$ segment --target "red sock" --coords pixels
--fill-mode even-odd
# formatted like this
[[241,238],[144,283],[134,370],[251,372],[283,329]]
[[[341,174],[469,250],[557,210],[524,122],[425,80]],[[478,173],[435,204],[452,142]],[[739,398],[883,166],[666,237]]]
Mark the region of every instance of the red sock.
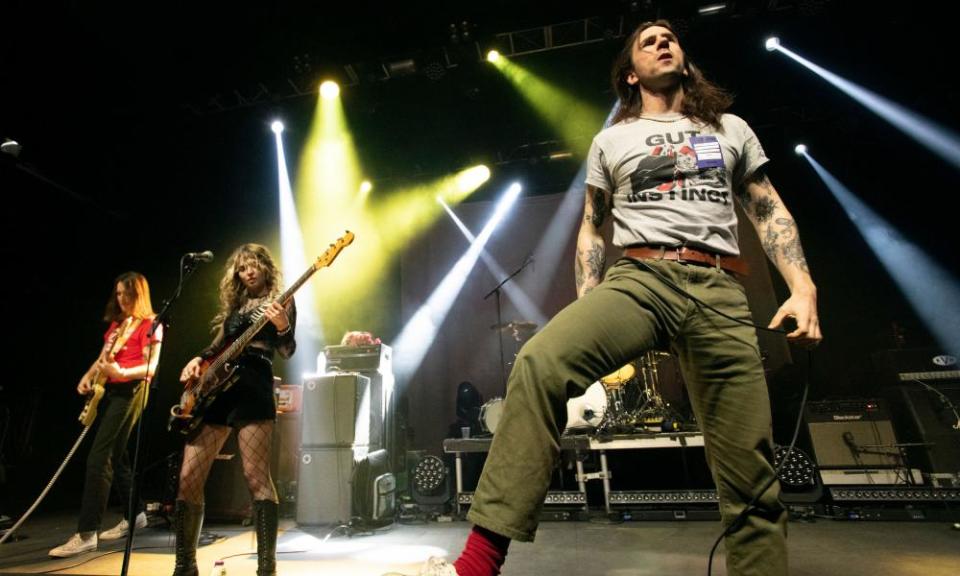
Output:
[[511,539],[478,526],[474,526],[468,538],[460,557],[454,562],[454,566],[459,576],[499,576],[500,568],[504,562]]

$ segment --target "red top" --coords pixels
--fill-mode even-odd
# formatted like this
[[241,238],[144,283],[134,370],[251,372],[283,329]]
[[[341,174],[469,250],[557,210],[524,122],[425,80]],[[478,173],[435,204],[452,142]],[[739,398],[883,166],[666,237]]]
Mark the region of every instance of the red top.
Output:
[[[146,349],[150,344],[147,334],[152,324],[152,319],[143,319],[120,350],[115,353],[114,361],[122,368],[132,368],[146,363]],[[105,343],[111,340],[111,336],[120,324],[114,320],[110,325],[104,336]],[[157,343],[162,342],[162,325],[157,328],[152,340]],[[121,380],[111,379],[107,382],[120,382]]]

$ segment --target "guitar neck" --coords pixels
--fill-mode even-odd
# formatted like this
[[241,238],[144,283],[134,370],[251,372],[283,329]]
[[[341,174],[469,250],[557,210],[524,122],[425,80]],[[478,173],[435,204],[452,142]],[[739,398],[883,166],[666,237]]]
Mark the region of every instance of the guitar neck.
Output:
[[[239,336],[214,362],[210,367],[214,369],[219,369],[227,362],[236,357],[246,346],[252,339],[269,321],[265,315],[261,315],[258,319]],[[285,306],[297,291],[318,269],[315,263],[303,274],[280,296],[275,300]]]

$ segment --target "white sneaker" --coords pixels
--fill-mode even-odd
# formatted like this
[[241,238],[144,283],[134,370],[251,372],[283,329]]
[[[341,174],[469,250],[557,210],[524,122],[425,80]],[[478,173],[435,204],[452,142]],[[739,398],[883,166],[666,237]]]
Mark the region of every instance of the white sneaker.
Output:
[[[415,576],[458,576],[453,564],[441,558],[434,557],[430,557],[420,568]],[[405,576],[399,573],[391,572],[382,576]]]
[[[117,525],[110,529],[99,534],[99,539],[104,541],[115,540],[127,536],[129,526],[128,522],[124,517]],[[146,527],[148,522],[145,512],[140,512],[135,519],[135,525],[137,529]]]
[[49,551],[48,555],[52,557],[63,558],[71,557],[86,552],[96,550],[98,545],[98,538],[95,531],[89,537],[85,538],[79,533],[74,534],[66,543]]

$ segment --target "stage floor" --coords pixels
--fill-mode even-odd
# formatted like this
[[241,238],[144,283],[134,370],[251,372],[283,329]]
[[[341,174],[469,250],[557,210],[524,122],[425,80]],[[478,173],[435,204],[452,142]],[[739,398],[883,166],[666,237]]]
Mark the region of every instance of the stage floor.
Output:
[[[661,576],[665,574],[692,576],[706,574],[706,559],[720,524],[710,521],[639,522],[564,521],[542,523],[536,544],[514,544],[510,550],[503,576],[560,576],[580,574],[615,576]],[[819,519],[813,522],[791,522],[789,542],[792,576],[914,576],[955,576],[960,573],[960,531],[945,522],[877,522]],[[456,557],[470,526],[464,521],[397,524],[372,534],[344,535],[341,530],[330,535],[331,527],[298,527],[290,520],[283,520],[278,547],[278,573],[285,575],[306,574],[376,576],[391,570],[410,573],[429,555]],[[20,529],[21,540],[4,544],[0,550],[0,574],[40,574],[119,575],[122,567],[124,540],[101,544],[100,550],[58,561],[47,557],[47,550],[64,542],[74,529],[75,516],[41,514]],[[254,530],[240,525],[212,524],[204,527],[204,541],[216,539],[198,550],[201,575],[209,574],[215,560],[224,558],[229,576],[256,574]],[[173,572],[173,535],[162,520],[153,518],[150,527],[137,532],[128,574],[156,576]],[[722,546],[714,563],[714,574],[725,575]]]

